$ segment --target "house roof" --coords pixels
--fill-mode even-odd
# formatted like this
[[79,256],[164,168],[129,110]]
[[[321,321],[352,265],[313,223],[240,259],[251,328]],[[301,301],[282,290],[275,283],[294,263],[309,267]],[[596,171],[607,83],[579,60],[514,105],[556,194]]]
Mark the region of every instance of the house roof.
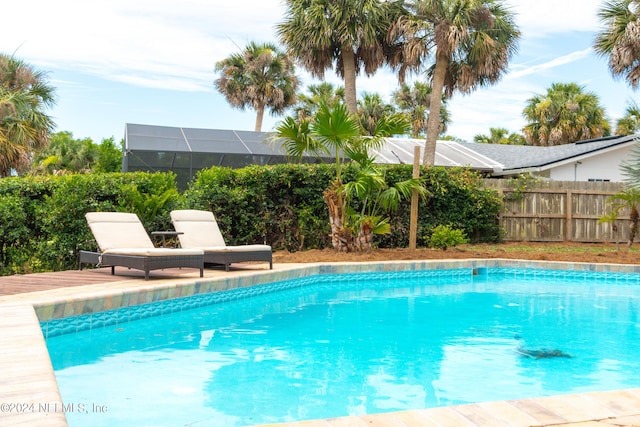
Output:
[[[470,143],[440,140],[436,144],[435,164],[439,166],[462,166],[499,175],[512,174],[528,170],[546,168],[556,164],[612,149],[624,144],[633,143],[640,135],[628,135],[602,138],[549,147]],[[258,156],[265,158],[286,156],[285,149],[272,138],[273,133],[267,132],[241,131],[174,127],[134,124],[125,124],[125,148],[126,152],[137,151],[178,152],[197,153],[213,153],[225,155]],[[413,164],[414,146],[424,147],[424,139],[396,138],[387,138],[386,143],[373,153],[379,163],[395,164],[400,163]],[[267,164],[271,161],[265,160],[262,164]]]
[[243,131],[160,126],[136,124],[125,124],[125,150],[180,152],[214,153],[235,154],[268,155],[286,155],[282,147],[272,144],[266,143],[272,135],[267,132]]
[[[477,170],[490,171],[501,165],[490,158],[458,142],[439,140],[436,145],[436,149],[435,164],[439,166],[456,166],[469,167]],[[395,164],[399,163],[408,164],[413,164],[414,152],[414,147],[419,146],[423,151],[425,142],[424,139],[392,138],[386,138],[386,144],[379,149],[373,150],[377,163],[382,163]]]
[[[125,124],[125,152],[155,151],[159,152],[212,153],[228,155],[271,156],[281,157],[286,155],[285,149],[271,138],[274,134],[267,132],[242,131],[173,127],[137,124]],[[442,166],[461,166],[489,172],[502,165],[474,149],[472,145],[468,146],[452,141],[438,141],[436,149],[436,164]],[[424,147],[424,139],[388,138],[387,143],[373,153],[379,163],[397,164],[413,164],[414,146]]]
[[548,147],[493,144],[465,143],[461,144],[476,152],[486,156],[501,164],[501,170],[495,170],[496,173],[505,172],[513,173],[521,169],[541,168],[587,155],[612,149],[624,144],[633,143],[640,135],[629,135],[627,136],[620,136],[606,137],[597,139],[580,141],[574,143]]

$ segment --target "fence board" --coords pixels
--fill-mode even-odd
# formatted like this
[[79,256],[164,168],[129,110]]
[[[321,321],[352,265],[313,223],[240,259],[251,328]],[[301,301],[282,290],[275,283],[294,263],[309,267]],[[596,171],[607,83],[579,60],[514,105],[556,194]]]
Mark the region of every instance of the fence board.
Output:
[[628,210],[622,210],[615,223],[599,223],[600,218],[607,213],[607,199],[612,195],[624,190],[624,184],[607,182],[532,181],[500,180],[485,180],[486,187],[494,189],[503,195],[503,210],[500,216],[500,222],[504,232],[504,241],[560,241],[597,242],[624,241],[628,240],[629,216]]

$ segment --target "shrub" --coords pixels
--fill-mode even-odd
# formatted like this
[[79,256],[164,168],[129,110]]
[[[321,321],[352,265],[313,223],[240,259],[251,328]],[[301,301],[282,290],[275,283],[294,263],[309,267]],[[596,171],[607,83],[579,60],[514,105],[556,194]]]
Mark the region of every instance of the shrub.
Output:
[[[462,229],[471,242],[498,242],[502,236],[499,221],[502,204],[498,192],[492,189],[485,189],[479,174],[464,168],[424,167],[420,173],[427,189],[433,196],[419,203],[418,222],[418,246],[429,246],[428,238],[430,231],[440,224],[448,224],[452,227]],[[410,203],[406,203],[396,212],[391,215],[392,234],[379,239],[379,247],[386,248],[407,247],[409,243],[410,217]],[[387,172],[386,178],[394,182],[405,179],[412,174],[412,165],[392,165]]]
[[463,230],[459,229],[455,229],[448,225],[438,225],[433,230],[431,235],[425,239],[429,241],[429,247],[438,248],[445,250],[449,247],[454,247],[460,244],[464,244],[470,242]]
[[294,251],[310,248],[323,248],[330,244],[328,214],[321,194],[330,181],[332,166],[300,164],[280,164],[282,165],[255,166],[239,169],[215,167],[200,171],[185,193],[182,203],[183,208],[212,210],[216,218],[228,244],[269,243],[275,250],[284,249]]

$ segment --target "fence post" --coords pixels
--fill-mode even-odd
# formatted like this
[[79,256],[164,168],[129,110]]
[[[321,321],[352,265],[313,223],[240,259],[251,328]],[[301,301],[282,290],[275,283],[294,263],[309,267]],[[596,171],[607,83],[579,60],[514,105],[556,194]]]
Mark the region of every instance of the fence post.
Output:
[[[418,212],[418,198],[419,196],[417,190],[413,190],[412,192],[410,216],[410,225],[409,248],[411,250],[416,250],[417,234]],[[420,146],[415,146],[414,149],[413,176],[414,179],[418,179],[420,176]]]

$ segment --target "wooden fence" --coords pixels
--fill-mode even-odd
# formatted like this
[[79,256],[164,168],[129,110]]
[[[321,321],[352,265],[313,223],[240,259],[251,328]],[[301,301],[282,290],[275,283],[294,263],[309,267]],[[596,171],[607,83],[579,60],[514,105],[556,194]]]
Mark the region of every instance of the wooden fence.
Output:
[[625,189],[623,183],[597,182],[550,181],[485,180],[486,187],[494,189],[503,195],[504,206],[500,219],[505,241],[564,241],[587,242],[626,242],[628,238],[629,222],[629,211],[623,208],[615,222],[600,222],[600,219],[610,211],[607,198]]

